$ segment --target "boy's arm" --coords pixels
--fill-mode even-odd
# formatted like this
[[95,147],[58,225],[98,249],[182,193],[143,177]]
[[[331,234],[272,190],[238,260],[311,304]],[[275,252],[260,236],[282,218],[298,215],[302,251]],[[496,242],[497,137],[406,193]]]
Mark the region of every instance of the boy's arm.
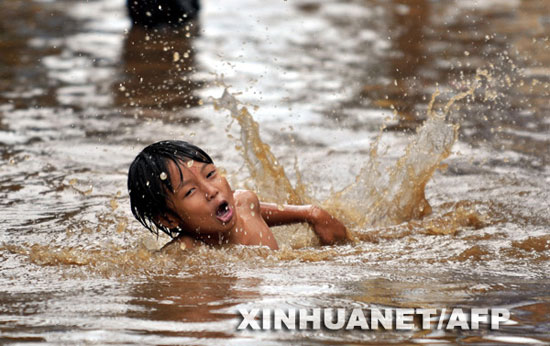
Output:
[[347,231],[345,227],[342,223],[320,207],[309,205],[279,205],[272,203],[260,203],[260,209],[261,215],[268,226],[276,226],[295,223],[306,222],[310,224],[323,245],[330,245],[340,241],[348,239]]

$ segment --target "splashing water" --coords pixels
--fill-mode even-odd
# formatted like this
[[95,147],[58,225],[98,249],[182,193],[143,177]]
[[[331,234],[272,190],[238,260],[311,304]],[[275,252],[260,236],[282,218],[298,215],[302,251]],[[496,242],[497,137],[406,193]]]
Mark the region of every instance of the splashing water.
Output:
[[[134,30],[124,35],[123,1],[94,0],[81,4],[62,0],[54,2],[0,2],[12,19],[0,25],[1,56],[0,133],[4,163],[0,191],[4,199],[4,222],[0,250],[2,299],[2,336],[6,342],[136,344],[320,343],[403,344],[434,342],[496,343],[494,336],[531,336],[524,343],[547,343],[549,237],[548,100],[550,85],[547,0],[533,2],[457,1],[394,1],[285,3],[283,14],[280,3],[241,2],[229,17],[226,6],[207,3],[195,35],[188,39],[182,33],[148,35]],[[291,229],[273,229],[281,250],[240,246],[157,251],[168,239],[152,237],[132,217],[124,188],[128,164],[140,147],[168,136],[189,139],[229,164],[228,176],[257,191],[262,200],[283,203],[319,203],[346,221],[357,243],[331,247],[308,247],[316,236]],[[315,307],[387,306],[394,307],[497,306],[512,303],[513,320],[520,323],[498,331],[380,332],[306,333],[238,333],[231,309],[239,307]],[[224,73],[236,90],[253,91],[261,111],[247,106],[228,92],[216,103],[231,114],[238,150],[225,150],[229,141],[218,136],[221,128],[208,107],[195,107],[218,86],[210,77],[212,72]],[[284,131],[295,115],[300,117],[295,137],[307,186],[292,169],[292,149]],[[399,117],[379,131],[381,116],[394,110]],[[59,13],[74,6],[86,20]],[[259,124],[252,118],[260,119],[273,106],[274,114]],[[249,169],[250,180],[243,180],[239,164]],[[416,128],[416,134],[390,132]],[[460,140],[456,140],[457,122],[460,126]]]
[[[361,228],[368,226],[381,226],[398,223],[415,218],[419,218],[430,213],[431,208],[424,195],[424,190],[426,185],[442,160],[449,155],[457,135],[457,126],[446,123],[444,118],[432,117],[427,120],[410,141],[404,154],[393,167],[386,170],[382,169],[382,164],[378,159],[376,146],[371,149],[370,161],[362,168],[361,172],[353,183],[327,201],[328,205],[336,207],[345,218]],[[351,211],[344,209],[343,205],[352,205]]]
[[[487,70],[479,70],[468,90],[452,96],[446,103],[442,113],[438,114],[434,108],[435,99],[439,96],[439,90],[433,94],[428,109],[428,118],[411,138],[403,156],[390,167],[385,166],[378,154],[380,141],[384,127],[380,132],[376,141],[371,145],[369,157],[353,183],[331,196],[321,204],[337,215],[350,227],[355,230],[360,230],[370,226],[381,227],[425,216],[431,213],[431,207],[425,197],[425,188],[430,179],[443,160],[450,155],[451,149],[457,138],[459,125],[447,123],[448,115],[454,105],[459,101],[472,96],[481,85],[482,77],[489,79]],[[306,195],[307,187],[299,181],[293,186],[269,146],[260,139],[259,126],[246,107],[242,105],[238,99],[225,88],[222,96],[215,100],[215,108],[227,110],[240,126],[240,151],[246,163],[257,192],[264,198],[277,203],[292,203],[297,204],[311,202],[312,198]]]
[[410,140],[403,156],[392,166],[384,169],[378,153],[378,147],[382,132],[371,146],[369,158],[352,184],[335,194],[325,202],[327,206],[337,209],[340,216],[344,219],[350,221],[361,229],[370,226],[384,226],[400,223],[415,218],[420,218],[431,213],[431,207],[425,197],[425,188],[431,177],[442,161],[450,155],[452,146],[456,142],[459,125],[447,123],[447,119],[452,108],[457,102],[474,95],[475,91],[482,86],[482,78],[489,79],[488,71],[480,69],[476,74],[468,90],[454,95],[446,102],[442,113],[437,113],[434,107],[435,100],[440,94],[438,90],[434,92],[427,110],[428,118]]
[[[392,164],[385,163],[379,152],[379,143],[384,133],[382,129],[370,148],[370,152],[354,181],[346,187],[334,193],[327,199],[318,203],[342,219],[353,233],[354,239],[371,241],[376,231],[368,231],[371,236],[359,234],[367,229],[384,227],[423,217],[431,213],[431,207],[425,197],[424,190],[434,172],[449,155],[457,137],[458,125],[450,124],[447,119],[452,108],[457,102],[473,95],[480,86],[482,78],[489,79],[490,75],[481,69],[467,91],[451,96],[438,113],[434,105],[440,91],[434,93],[427,112],[428,118],[410,140],[402,157]],[[144,237],[141,230],[134,232],[128,228],[128,219],[116,215],[118,193],[109,203],[110,208],[105,219],[110,223],[116,224],[116,232],[132,238],[137,236],[142,239],[133,250],[119,245],[106,245],[96,252],[79,246],[71,247],[33,246],[29,249],[11,245],[5,248],[10,252],[27,255],[34,264],[45,265],[74,264],[94,268],[95,272],[108,276],[147,272],[153,267],[162,268],[163,273],[180,270],[178,262],[193,263],[193,256],[204,257],[201,251],[190,256],[173,254],[163,255],[154,253],[158,248],[158,242]],[[296,167],[297,182],[293,184],[269,146],[260,138],[260,126],[245,106],[225,88],[222,96],[214,101],[216,108],[229,111],[230,115],[240,125],[240,136],[237,146],[247,166],[254,188],[262,200],[283,204],[288,203],[293,204],[316,203],[315,197],[307,194],[308,186],[300,181],[300,173]],[[281,227],[282,232],[275,232],[278,241],[285,250],[275,256],[280,259],[324,258],[324,252],[318,249],[301,253],[297,250],[317,243],[316,237],[305,225]],[[472,216],[470,210],[462,211],[459,207],[450,220],[445,219],[441,222],[430,220],[419,228],[435,234],[453,232],[448,230],[470,225],[470,218],[478,219],[476,215]],[[240,249],[237,254],[222,250],[210,249],[215,253],[216,263],[236,261],[255,256],[270,257],[262,251]],[[76,189],[77,181],[72,179],[68,184],[82,195],[88,196],[89,192]],[[123,269],[118,267],[120,262],[127,263]],[[452,225],[445,228],[437,223]],[[119,257],[122,249],[124,253],[124,258]],[[458,222],[455,228],[452,222]]]
[[293,187],[282,166],[271,151],[270,146],[261,140],[259,132],[259,125],[253,118],[246,107],[242,106],[239,109],[240,103],[225,87],[223,95],[218,99],[214,99],[216,108],[224,109],[229,111],[232,118],[236,120],[240,126],[240,145],[237,147],[246,163],[251,176],[254,182],[256,190],[260,196],[270,202],[296,204],[302,204],[312,200],[306,195],[304,186],[299,184],[295,187]]

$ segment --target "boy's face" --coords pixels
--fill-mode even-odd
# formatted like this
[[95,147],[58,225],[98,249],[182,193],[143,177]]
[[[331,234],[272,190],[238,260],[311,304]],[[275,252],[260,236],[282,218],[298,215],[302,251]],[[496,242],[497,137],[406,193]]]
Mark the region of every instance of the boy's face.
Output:
[[169,160],[168,164],[169,174],[174,191],[169,197],[168,204],[173,212],[170,218],[175,218],[176,226],[180,226],[183,230],[202,235],[227,232],[235,226],[236,219],[235,204],[232,191],[225,177],[218,171],[214,165],[195,161],[179,162],[178,165],[182,172],[183,183],[176,164]]

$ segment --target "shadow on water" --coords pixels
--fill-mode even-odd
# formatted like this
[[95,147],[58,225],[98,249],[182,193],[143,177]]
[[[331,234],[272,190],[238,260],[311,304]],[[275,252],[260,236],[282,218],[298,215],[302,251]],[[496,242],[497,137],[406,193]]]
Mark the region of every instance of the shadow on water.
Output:
[[[196,70],[194,40],[201,30],[197,21],[192,21],[179,28],[162,28],[146,30],[140,27],[133,27],[124,38],[121,60],[122,66],[121,79],[113,85],[115,97],[115,106],[122,107],[131,107],[146,116],[162,110],[174,111],[197,106],[200,99],[195,95],[195,91],[200,87],[200,83],[192,77]],[[171,120],[176,120],[173,116]]]
[[[426,46],[426,30],[430,20],[432,2],[424,0],[397,0],[391,5],[392,21],[391,41],[394,49],[390,55],[388,70],[389,74],[394,80],[386,87],[378,90],[378,93],[389,96],[384,100],[382,95],[378,95],[377,105],[382,107],[393,106],[398,115],[398,124],[388,126],[388,130],[398,131],[414,129],[425,119],[425,113],[417,107],[425,104],[430,95],[426,91],[425,86],[435,81],[420,77],[425,69],[433,60]],[[370,89],[366,85],[362,94],[367,97],[372,97]],[[444,82],[438,79],[437,81]]]

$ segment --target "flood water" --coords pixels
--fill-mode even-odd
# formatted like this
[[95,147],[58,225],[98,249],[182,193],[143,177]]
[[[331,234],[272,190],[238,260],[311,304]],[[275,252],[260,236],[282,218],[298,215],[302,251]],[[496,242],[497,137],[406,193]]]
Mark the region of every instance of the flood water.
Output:
[[[448,0],[203,1],[201,16],[182,29],[147,32],[130,27],[123,0],[2,1],[0,30],[0,344],[122,344],[126,345],[237,344],[406,344],[423,343],[498,344],[546,344],[550,338],[550,0]],[[149,235],[131,215],[126,187],[127,166],[144,146],[161,139],[184,139],[203,147],[225,171],[233,188],[254,188],[263,199],[282,203],[290,200],[322,204],[345,220],[354,240],[342,246],[319,247],[307,226],[274,229],[282,250],[253,247],[202,248],[191,251],[156,252],[168,239]],[[512,321],[496,330],[341,331],[238,331],[238,308],[398,308],[508,308]],[[272,161],[254,151],[269,145]],[[268,175],[267,167],[284,167],[284,174]],[[252,132],[252,118],[259,124],[259,138]],[[220,101],[226,85],[230,94]]]

